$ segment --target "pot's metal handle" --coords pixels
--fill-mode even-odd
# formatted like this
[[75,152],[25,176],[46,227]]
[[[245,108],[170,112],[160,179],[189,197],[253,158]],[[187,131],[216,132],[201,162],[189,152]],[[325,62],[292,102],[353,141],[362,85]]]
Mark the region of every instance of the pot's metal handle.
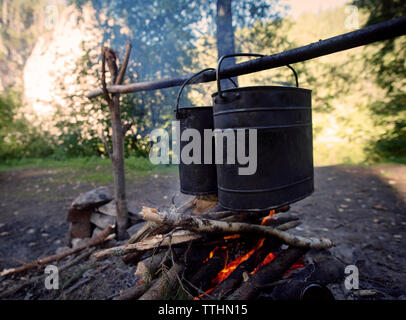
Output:
[[[186,85],[194,78],[203,73],[207,71],[216,70],[213,68],[206,68],[194,74],[183,83],[178,93],[176,105],[175,112],[176,119],[180,119],[181,117],[179,110],[179,107],[181,95]],[[230,78],[228,78],[233,84],[236,88],[237,86],[237,84]]]
[[[218,62],[218,66],[216,72],[216,76],[218,93],[219,97],[222,97],[222,94],[220,82],[220,71],[221,63],[222,63],[224,59],[232,57],[241,56],[263,57],[265,57],[266,56],[262,54],[252,53],[234,53],[236,54],[231,54],[222,56],[219,60]],[[293,67],[289,65],[285,65],[293,71],[295,77],[296,87],[299,87],[298,78],[297,74]]]

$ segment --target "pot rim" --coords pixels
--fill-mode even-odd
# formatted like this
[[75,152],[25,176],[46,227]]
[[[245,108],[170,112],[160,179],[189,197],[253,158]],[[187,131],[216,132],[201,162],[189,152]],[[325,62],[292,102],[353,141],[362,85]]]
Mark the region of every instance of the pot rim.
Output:
[[[305,92],[310,93],[313,91],[309,89],[295,87],[285,86],[269,86],[263,85],[265,86],[250,86],[234,88],[226,89],[221,91],[222,93],[233,92],[249,91],[258,90],[276,90],[274,91],[280,90],[285,91],[283,90],[290,91],[301,91]],[[210,96],[214,97],[218,96],[218,92],[215,92]]]

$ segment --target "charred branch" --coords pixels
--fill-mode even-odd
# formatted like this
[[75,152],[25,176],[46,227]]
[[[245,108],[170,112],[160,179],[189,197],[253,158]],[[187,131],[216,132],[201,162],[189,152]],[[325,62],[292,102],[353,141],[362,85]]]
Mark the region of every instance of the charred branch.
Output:
[[289,248],[276,257],[275,259],[261,269],[250,278],[238,289],[231,295],[226,299],[233,300],[246,300],[255,299],[260,293],[262,284],[266,283],[270,283],[279,280],[288,269],[300,258],[308,251],[304,248],[290,247]]

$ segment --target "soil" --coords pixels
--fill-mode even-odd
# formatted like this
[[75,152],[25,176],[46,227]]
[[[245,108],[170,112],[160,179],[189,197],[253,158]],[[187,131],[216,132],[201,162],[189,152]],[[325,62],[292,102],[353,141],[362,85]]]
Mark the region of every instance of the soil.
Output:
[[[313,195],[291,206],[291,212],[298,214],[303,223],[292,232],[309,236],[324,236],[333,240],[336,245],[331,252],[348,265],[356,265],[359,270],[359,289],[373,289],[367,296],[361,297],[354,291],[345,289],[343,283],[331,287],[337,299],[406,299],[406,245],[406,165],[383,165],[371,167],[351,166],[339,166],[319,167],[315,169],[315,191]],[[67,209],[74,198],[81,193],[96,187],[95,183],[85,182],[63,183],[57,170],[38,169],[18,169],[0,172],[0,269],[18,266],[44,256],[55,253],[57,249],[66,245],[68,229],[66,218]],[[60,274],[61,289],[55,290],[45,290],[43,281],[23,288],[7,298],[16,299],[110,299],[118,295],[119,291],[133,285],[138,281],[133,274],[135,267],[126,265],[117,257],[97,263],[86,261]],[[137,211],[144,205],[155,207],[178,206],[189,198],[179,192],[177,173],[147,175],[128,182],[129,207]],[[0,280],[0,294],[17,283],[42,274],[42,271],[35,270]],[[114,239],[108,246],[118,245]],[[69,258],[59,263],[65,263]]]

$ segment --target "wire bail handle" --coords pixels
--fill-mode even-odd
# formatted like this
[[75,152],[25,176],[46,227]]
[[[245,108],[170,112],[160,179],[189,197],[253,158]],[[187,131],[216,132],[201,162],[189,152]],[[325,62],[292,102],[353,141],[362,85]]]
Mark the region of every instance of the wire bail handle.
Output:
[[[206,68],[194,74],[183,83],[178,93],[177,98],[175,112],[176,119],[178,119],[182,118],[182,115],[180,111],[179,112],[179,107],[181,95],[186,85],[190,83],[192,79],[193,79],[199,75],[207,71],[211,71],[216,69],[213,68]],[[236,83],[230,78],[228,78],[233,84],[236,87],[238,87]]]
[[[216,72],[216,76],[218,93],[219,97],[222,97],[223,92],[221,91],[220,76],[220,68],[222,63],[224,59],[232,57],[241,56],[263,57],[265,57],[266,56],[262,54],[252,53],[237,53],[233,54],[225,55],[220,58],[218,62],[218,66]],[[297,74],[293,67],[288,64],[289,65],[285,65],[292,70],[294,74],[295,77],[296,87],[299,87],[298,78]]]

